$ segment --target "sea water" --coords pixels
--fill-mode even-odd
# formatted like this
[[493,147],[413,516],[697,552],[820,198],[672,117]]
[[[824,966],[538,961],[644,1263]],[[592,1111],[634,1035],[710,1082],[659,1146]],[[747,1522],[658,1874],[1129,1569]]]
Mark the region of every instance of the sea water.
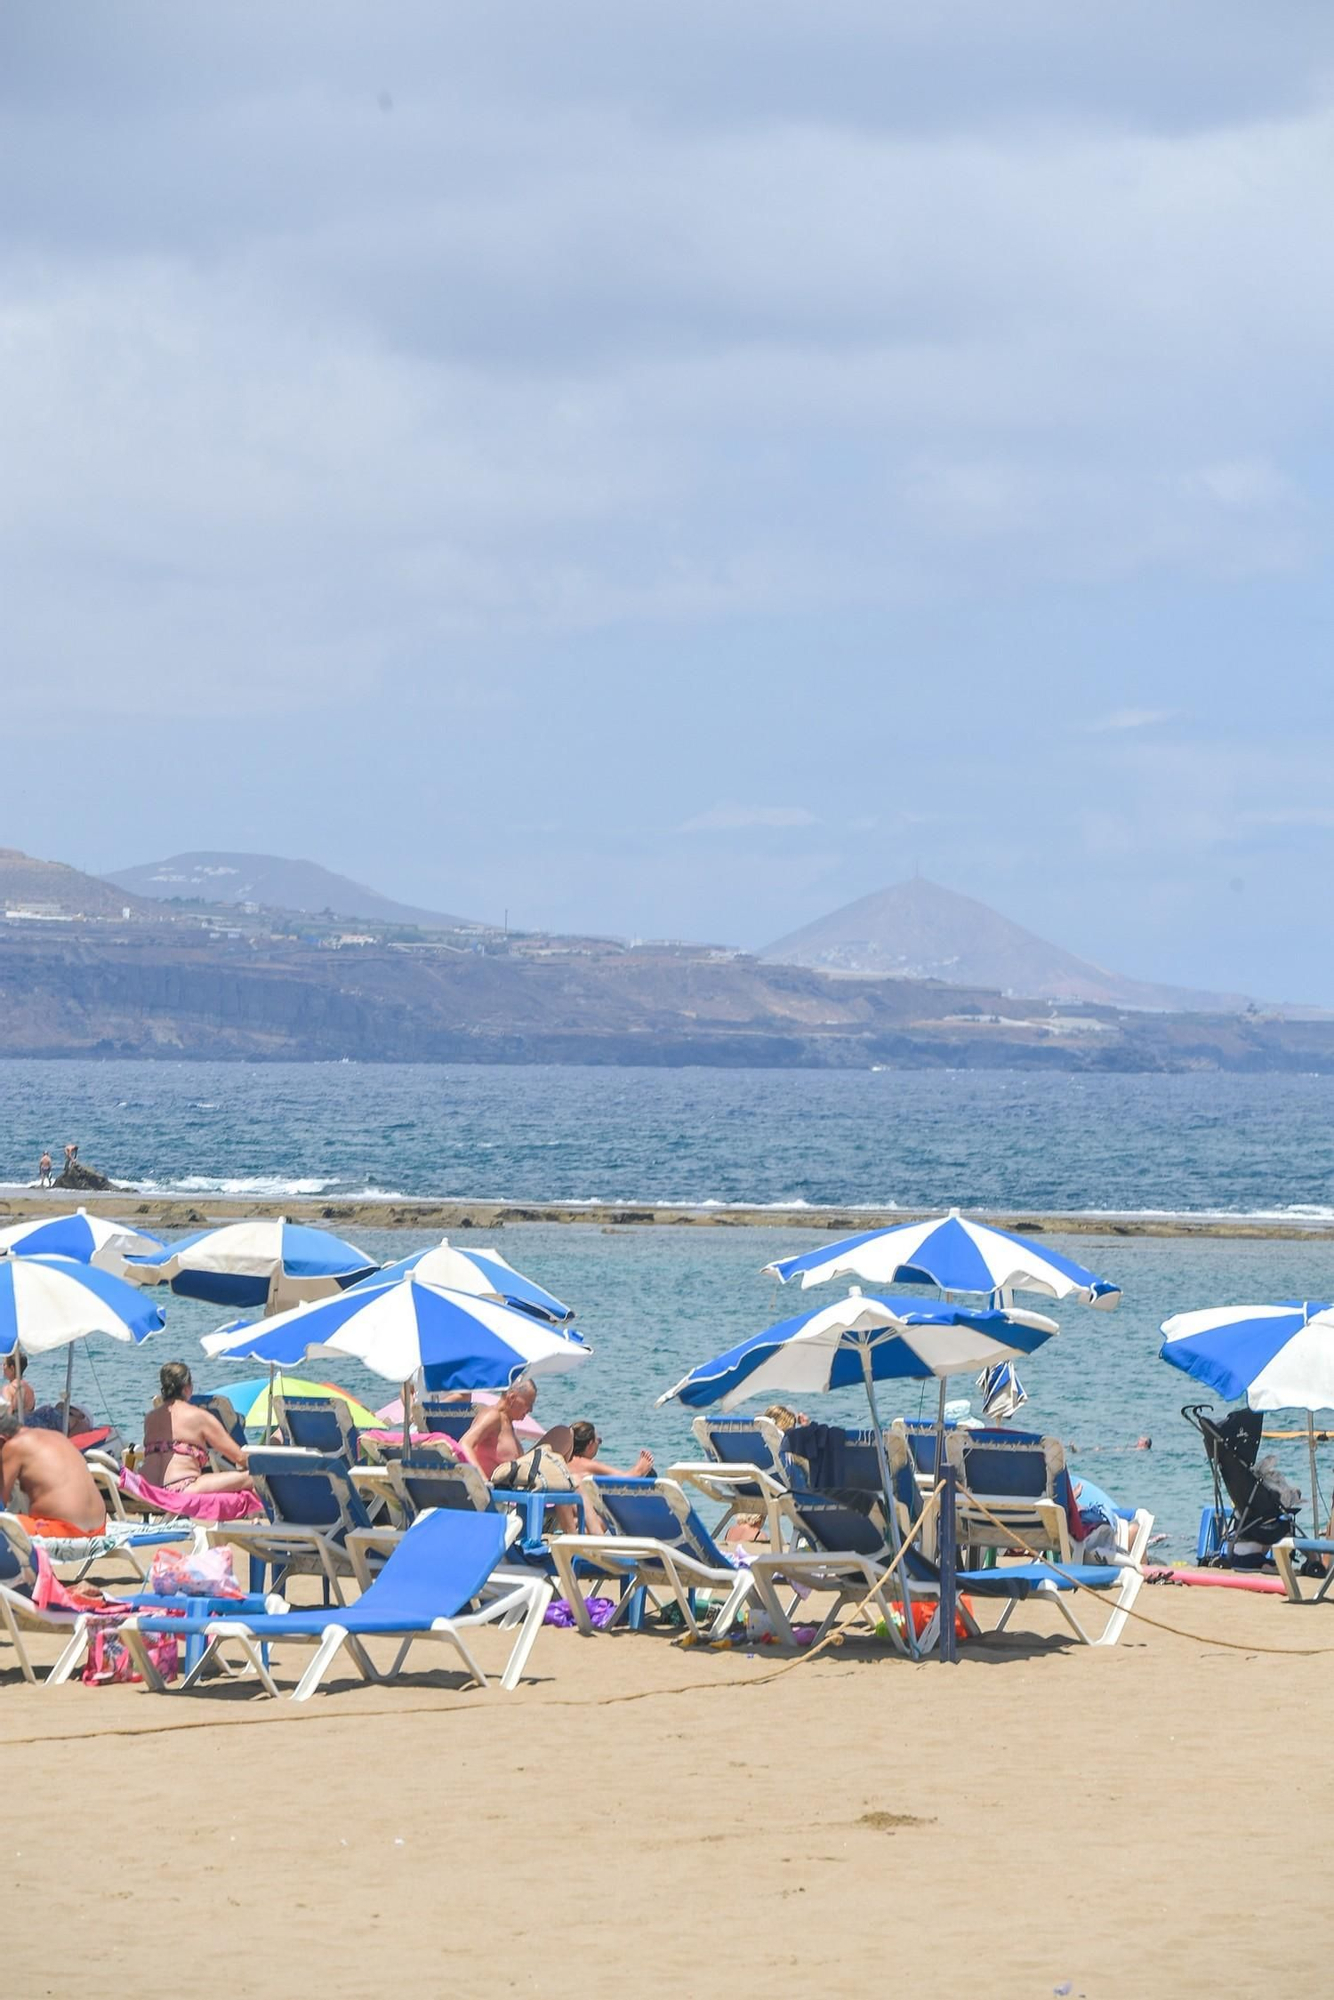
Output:
[[[348,1195],[370,1188],[427,1196],[562,1200],[867,1203],[1313,1216],[1317,1225],[1302,1241],[1105,1236],[1044,1237],[1123,1288],[1116,1312],[1060,1307],[1061,1333],[1022,1366],[1030,1400],[1018,1421],[1064,1439],[1074,1467],[1127,1503],[1152,1508],[1174,1554],[1189,1553],[1209,1484],[1198,1438],[1178,1412],[1204,1392],[1157,1359],[1160,1320],[1175,1311],[1238,1300],[1334,1299],[1334,1236],[1317,1223],[1334,1210],[1330,1131],[1334,1078],[1152,1078],[503,1069],[60,1063],[0,1064],[0,1169],[24,1181],[39,1148],[78,1138],[82,1156],[120,1178],[168,1190]],[[685,1414],[654,1399],[689,1368],[838,1287],[795,1293],[759,1276],[763,1264],[829,1240],[816,1228],[659,1228],[592,1223],[507,1225],[494,1239],[510,1260],[576,1308],[593,1357],[541,1385],[538,1413],[551,1421],[591,1415],[613,1462],[629,1465],[644,1443],[662,1466],[697,1454]],[[197,1340],[224,1315],[164,1292],[169,1327],[137,1351],[93,1339],[76,1352],[76,1399],[136,1437],[163,1358],[185,1356],[201,1385],[224,1387],[257,1372],[251,1364],[205,1364]],[[387,1260],[429,1240],[423,1231],[352,1230],[369,1255]],[[375,1405],[397,1392],[354,1364],[311,1363]],[[883,1415],[932,1412],[933,1389],[885,1387]],[[822,1399],[811,1415],[860,1422],[865,1406],[856,1394]],[[64,1356],[35,1360],[31,1376],[42,1399],[59,1392]],[[1294,1483],[1309,1488],[1304,1441],[1272,1446]]]

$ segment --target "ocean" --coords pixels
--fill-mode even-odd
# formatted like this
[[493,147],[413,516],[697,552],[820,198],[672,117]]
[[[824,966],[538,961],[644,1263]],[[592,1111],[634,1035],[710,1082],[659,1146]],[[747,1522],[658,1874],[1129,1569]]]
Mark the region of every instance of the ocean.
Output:
[[[26,1184],[41,1149],[78,1139],[82,1159],[150,1191],[451,1197],[565,1202],[874,1205],[1310,1218],[1304,1241],[1090,1235],[1048,1239],[1124,1289],[1117,1312],[1063,1310],[1060,1335],[1023,1367],[1030,1400],[1021,1420],[1063,1438],[1074,1465],[1125,1503],[1151,1506],[1172,1553],[1189,1553],[1210,1487],[1198,1440],[1178,1412],[1198,1391],[1157,1359],[1159,1322],[1170,1312],[1231,1301],[1334,1297],[1334,1154],[1334,1079],[1311,1077],[1064,1077],[1022,1074],[772,1072],[10,1062],[0,1064],[0,1175]],[[828,1239],[813,1228],[676,1229],[590,1224],[508,1224],[496,1237],[509,1260],[575,1306],[594,1356],[576,1372],[543,1382],[538,1411],[552,1420],[593,1415],[618,1463],[647,1443],[662,1466],[696,1453],[685,1416],[653,1402],[685,1370],[822,1294],[781,1293],[758,1273],[769,1260]],[[76,1355],[76,1397],[135,1437],[163,1358],[187,1357],[201,1386],[225,1386],[254,1368],[204,1363],[196,1342],[222,1315],[166,1293],[168,1329],[135,1352],[91,1341]],[[419,1231],[353,1230],[368,1253],[387,1259],[427,1241]],[[396,1392],[349,1363],[337,1378],[375,1403]],[[39,1396],[57,1393],[65,1365],[61,1356],[32,1363]],[[1304,1442],[1273,1446],[1291,1479],[1308,1487]],[[859,1422],[863,1407],[854,1396],[825,1399],[814,1415]],[[931,1401],[914,1387],[884,1406],[914,1416]]]

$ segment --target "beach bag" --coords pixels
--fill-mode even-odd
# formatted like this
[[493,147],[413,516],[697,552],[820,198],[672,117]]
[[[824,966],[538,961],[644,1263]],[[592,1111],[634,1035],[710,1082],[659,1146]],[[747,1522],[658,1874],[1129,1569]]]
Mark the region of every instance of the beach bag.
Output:
[[[109,1626],[90,1631],[87,1658],[81,1676],[84,1685],[97,1686],[141,1681],[130,1654],[114,1627]],[[163,1635],[147,1639],[148,1655],[164,1681],[174,1680],[179,1672],[179,1642],[173,1637]]]
[[231,1547],[221,1546],[202,1550],[162,1547],[155,1552],[149,1572],[147,1587],[152,1595],[239,1599],[244,1595],[235,1579]]
[[492,1487],[515,1492],[541,1490],[574,1492],[574,1483],[565,1460],[550,1448],[538,1445],[517,1459],[498,1466],[490,1481]]

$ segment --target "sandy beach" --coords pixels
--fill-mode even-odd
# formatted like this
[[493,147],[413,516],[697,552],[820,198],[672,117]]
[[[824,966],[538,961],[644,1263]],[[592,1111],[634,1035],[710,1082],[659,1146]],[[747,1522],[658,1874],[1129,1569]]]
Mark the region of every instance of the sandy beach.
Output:
[[901,1980],[924,1992],[996,1996],[1256,1995],[1323,1988],[1331,1923],[1318,1888],[1319,1858],[1334,1821],[1333,1751],[1322,1728],[1334,1649],[1334,1615],[1231,1591],[1150,1587],[1137,1608],[1188,1636],[1171,1636],[1133,1618],[1116,1649],[1075,1648],[1046,1609],[1027,1613],[1028,1630],[964,1649],[958,1667],[899,1661],[880,1646],[854,1642],[784,1673],[779,1653],[689,1649],[660,1636],[543,1632],[519,1692],[482,1695],[441,1670],[392,1691],[344,1679],[299,1711],[226,1687],[159,1699],[138,1688],[31,1690],[8,1672],[0,1729],[10,1799],[8,1983],[25,1996],[84,1993],[90,1973],[124,1991],[157,1965],[248,1995],[420,1990],[565,1995],[773,1990],[860,1994]]

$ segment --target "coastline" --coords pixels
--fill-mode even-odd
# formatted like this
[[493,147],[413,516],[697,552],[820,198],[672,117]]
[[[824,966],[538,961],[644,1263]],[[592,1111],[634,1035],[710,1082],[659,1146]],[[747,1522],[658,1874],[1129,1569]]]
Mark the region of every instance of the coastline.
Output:
[[[917,1221],[939,1210],[845,1206],[834,1209],[771,1205],[712,1207],[654,1204],[532,1202],[401,1197],[256,1196],[150,1193],[122,1187],[103,1193],[9,1188],[0,1190],[0,1222],[17,1222],[36,1214],[68,1214],[80,1209],[152,1228],[196,1228],[253,1217],[282,1217],[294,1221],[367,1230],[488,1231],[529,1223],[598,1227],[757,1228],[805,1229],[843,1235]],[[1202,1215],[977,1210],[969,1212],[1001,1228],[1028,1235],[1305,1241],[1334,1234],[1334,1218]]]

